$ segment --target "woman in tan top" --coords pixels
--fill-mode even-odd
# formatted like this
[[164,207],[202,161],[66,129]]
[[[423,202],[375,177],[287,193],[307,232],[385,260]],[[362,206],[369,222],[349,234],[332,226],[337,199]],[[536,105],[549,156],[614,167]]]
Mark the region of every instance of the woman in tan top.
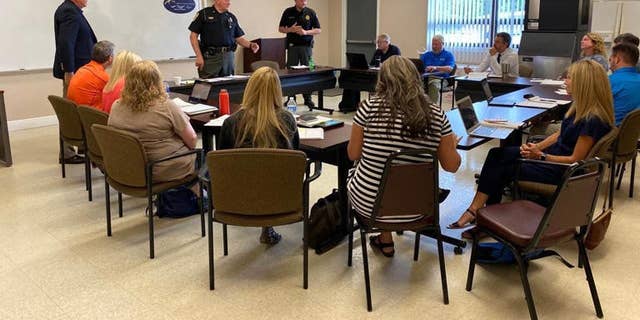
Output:
[[[168,99],[159,69],[154,62],[145,60],[135,63],[127,75],[127,79],[122,94],[122,98],[114,102],[107,125],[136,134],[144,146],[148,160],[153,161],[187,151],[196,147],[197,137],[185,114],[175,103]],[[153,176],[154,182],[161,182],[177,180],[184,178],[194,171],[195,155],[191,157],[181,157],[154,165]]]

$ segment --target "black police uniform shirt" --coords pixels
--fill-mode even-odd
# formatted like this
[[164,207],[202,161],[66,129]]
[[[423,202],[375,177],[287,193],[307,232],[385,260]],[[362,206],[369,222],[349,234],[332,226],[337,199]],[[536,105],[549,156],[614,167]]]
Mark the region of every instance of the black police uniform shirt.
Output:
[[211,47],[231,47],[232,51],[237,47],[236,42],[236,38],[243,36],[245,34],[238,22],[236,16],[228,11],[221,13],[216,10],[215,7],[211,6],[203,9],[198,12],[188,28],[191,31],[200,35],[200,45],[201,49]]
[[[315,28],[320,29],[320,23],[314,10],[306,7],[299,11],[294,6],[288,8],[284,11],[279,24],[280,27],[290,27],[297,23],[298,26],[302,26],[303,30],[311,30]],[[297,46],[312,46],[313,42],[313,35],[299,35],[295,33],[286,33],[287,41],[288,46],[294,45]]]

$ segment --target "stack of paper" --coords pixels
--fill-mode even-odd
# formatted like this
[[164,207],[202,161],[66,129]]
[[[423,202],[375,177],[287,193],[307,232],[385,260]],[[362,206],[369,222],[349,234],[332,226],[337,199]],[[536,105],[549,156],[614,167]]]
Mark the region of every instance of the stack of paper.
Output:
[[485,72],[470,72],[467,76],[468,79],[475,80],[481,80],[487,78],[487,77],[489,73]]
[[175,98],[171,100],[179,107],[188,115],[195,115],[209,112],[213,112],[218,110],[218,108],[212,106],[201,104],[194,104],[184,101],[179,98]]
[[538,108],[545,109],[549,109],[557,106],[557,103],[553,102],[541,101],[526,100],[524,100],[516,104],[516,106],[523,107]]
[[211,120],[207,123],[204,125],[206,126],[221,127],[226,119],[231,115],[223,115]]
[[205,79],[199,79],[201,80],[210,83],[221,82],[233,80],[238,80],[247,79],[251,76],[247,75],[232,75],[228,76],[220,77]]
[[301,140],[320,139],[324,139],[324,129],[320,128],[298,128],[298,130],[299,136]]
[[559,86],[564,84],[564,81],[562,80],[557,80],[545,79],[540,83],[543,85],[555,85]]
[[479,123],[483,126],[492,127],[506,128],[517,129],[522,126],[522,122],[518,122],[518,123],[514,122],[500,121],[482,121]]

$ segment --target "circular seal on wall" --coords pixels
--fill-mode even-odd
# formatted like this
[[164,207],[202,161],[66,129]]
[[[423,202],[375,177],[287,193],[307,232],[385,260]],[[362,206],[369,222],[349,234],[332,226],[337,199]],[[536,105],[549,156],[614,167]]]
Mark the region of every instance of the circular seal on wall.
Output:
[[163,3],[165,8],[172,13],[181,14],[192,12],[196,7],[196,3],[195,0],[164,0]]

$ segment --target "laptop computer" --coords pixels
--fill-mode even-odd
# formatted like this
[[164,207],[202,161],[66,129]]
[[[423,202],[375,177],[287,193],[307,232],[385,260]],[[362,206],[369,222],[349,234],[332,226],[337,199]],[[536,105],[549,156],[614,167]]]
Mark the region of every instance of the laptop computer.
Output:
[[466,96],[456,102],[459,112],[468,135],[479,137],[499,139],[504,139],[508,137],[514,129],[513,128],[495,127],[482,125],[479,121],[470,97]]
[[358,69],[368,69],[369,65],[367,61],[364,53],[360,53],[346,52],[346,55],[349,68]]
[[481,85],[483,93],[488,104],[488,105],[493,106],[513,107],[515,103],[497,103],[493,101],[494,97],[487,79],[483,79],[482,81],[481,79]]
[[193,87],[191,94],[188,99],[188,102],[193,103],[206,103],[210,94],[212,87],[211,83],[206,82],[198,80],[196,80]]

